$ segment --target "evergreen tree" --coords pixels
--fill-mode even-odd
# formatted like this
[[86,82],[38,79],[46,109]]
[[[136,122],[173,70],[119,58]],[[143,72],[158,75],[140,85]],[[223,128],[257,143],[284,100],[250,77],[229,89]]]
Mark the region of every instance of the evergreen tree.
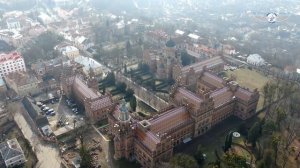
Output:
[[137,104],[136,99],[134,96],[130,99],[130,106],[133,111],[136,111]]
[[197,161],[199,165],[203,163],[205,159],[203,155],[202,148],[202,146],[200,145],[198,145],[196,153],[195,152],[194,157]]
[[248,142],[250,142],[254,148],[256,146],[256,142],[259,137],[260,133],[260,129],[261,125],[260,127],[260,122],[256,122],[250,129],[248,133]]

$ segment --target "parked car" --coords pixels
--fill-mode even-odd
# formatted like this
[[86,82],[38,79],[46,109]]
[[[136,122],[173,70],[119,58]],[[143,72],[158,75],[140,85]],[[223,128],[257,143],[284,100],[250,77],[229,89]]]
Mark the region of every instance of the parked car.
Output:
[[54,109],[49,109],[48,112],[50,112],[50,113],[54,111]]
[[56,114],[54,110],[53,112],[51,112],[50,116],[51,114],[51,116],[55,116]]
[[51,108],[47,107],[42,108],[43,111],[47,111]]
[[44,104],[40,102],[36,102],[36,104],[38,107],[42,107]]
[[75,103],[69,105],[71,106],[69,107],[73,108],[77,108],[77,104],[73,104]]

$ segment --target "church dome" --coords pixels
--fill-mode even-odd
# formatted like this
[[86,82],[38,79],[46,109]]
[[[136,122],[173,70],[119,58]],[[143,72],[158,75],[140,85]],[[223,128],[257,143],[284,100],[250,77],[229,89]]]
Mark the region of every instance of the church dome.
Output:
[[176,43],[171,39],[166,42],[166,47],[172,48],[176,46]]

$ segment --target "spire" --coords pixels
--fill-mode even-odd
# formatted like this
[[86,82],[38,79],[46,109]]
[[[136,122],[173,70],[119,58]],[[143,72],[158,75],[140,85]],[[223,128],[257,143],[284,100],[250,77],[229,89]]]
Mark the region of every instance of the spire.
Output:
[[119,120],[124,121],[130,120],[129,119],[130,116],[129,115],[128,107],[127,109],[126,103],[124,99],[122,99],[122,100],[119,107],[120,114],[119,115]]

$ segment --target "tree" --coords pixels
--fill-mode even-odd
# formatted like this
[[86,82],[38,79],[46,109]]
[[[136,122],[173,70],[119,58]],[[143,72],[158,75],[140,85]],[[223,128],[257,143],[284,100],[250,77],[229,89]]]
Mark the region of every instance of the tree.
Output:
[[268,149],[268,151],[267,149],[264,153],[264,155],[262,160],[258,162],[258,167],[261,168],[271,168],[273,164],[274,161],[273,156],[274,155],[273,151]]
[[246,158],[242,156],[238,155],[234,153],[228,154],[230,153],[226,153],[224,157],[223,158],[224,163],[229,167],[232,168],[245,168],[250,167],[247,164]]
[[271,138],[272,143],[272,147],[274,151],[274,154],[275,166],[276,164],[278,153],[280,141],[281,141],[280,136],[276,135],[272,135],[272,140]]
[[268,83],[265,84],[263,88],[264,100],[264,107],[268,107],[266,109],[266,113],[265,117],[268,117],[269,116],[270,106],[274,100],[275,99],[276,89],[276,84],[268,82]]
[[116,86],[116,89],[120,91],[121,92],[125,92],[126,91],[126,87],[127,87],[125,83],[121,82],[122,83],[118,83]]
[[22,54],[27,64],[31,64],[34,63],[39,60],[49,60],[54,58],[58,56],[59,55],[55,52],[54,51],[54,47],[58,44],[63,40],[63,39],[64,38],[55,33],[50,31],[48,31],[43,33],[34,39],[30,42],[26,43],[25,47],[22,50]]
[[105,80],[108,85],[115,85],[115,76],[113,72],[109,73],[106,77]]
[[230,133],[226,135],[226,137],[224,147],[224,152],[227,152],[231,147],[232,142],[232,138],[233,134],[232,133],[234,132],[231,131]]
[[198,165],[196,160],[192,157],[188,155],[184,154],[176,154],[175,156],[171,158],[170,163],[173,167],[188,168],[198,168]]
[[88,150],[87,150],[83,145],[80,149],[81,162],[80,163],[80,168],[91,168],[93,167],[92,162],[92,158]]
[[131,57],[131,44],[129,40],[126,42],[126,53],[128,57]]
[[126,90],[125,96],[125,100],[127,100],[127,101],[131,99],[132,98],[134,94],[134,90],[129,88],[129,89]]
[[277,108],[276,111],[276,123],[278,127],[279,130],[282,122],[283,121],[287,118],[287,114],[283,108]]
[[248,135],[248,131],[245,123],[244,121],[243,123],[239,125],[238,130],[238,131],[241,135],[246,136]]
[[138,69],[142,71],[144,73],[149,73],[150,72],[150,68],[149,65],[148,65],[144,63],[140,63],[139,65],[138,63]]
[[130,99],[130,106],[133,111],[136,111],[137,104],[136,99],[134,96]]
[[208,164],[210,168],[221,168],[221,162],[218,158],[217,160],[209,163]]
[[80,167],[81,168],[91,168],[93,167],[92,162],[92,155],[91,157],[90,153],[86,147],[83,142],[83,135],[80,135],[80,143],[81,145],[79,153],[81,158]]
[[128,65],[124,64],[124,73],[127,74],[127,66]]
[[265,124],[263,126],[263,131],[262,132],[266,134],[272,134],[275,130],[276,129],[276,125],[273,120],[266,120]]
[[197,161],[199,165],[203,163],[205,159],[203,155],[202,148],[202,146],[200,145],[198,145],[196,153],[195,152],[194,157]]
[[181,61],[183,66],[186,66],[191,64],[192,63],[192,59],[191,58],[186,51],[185,51],[181,53]]
[[260,122],[256,122],[250,129],[248,133],[248,142],[250,142],[254,148],[256,146],[256,142],[260,135],[260,131],[261,127]]

